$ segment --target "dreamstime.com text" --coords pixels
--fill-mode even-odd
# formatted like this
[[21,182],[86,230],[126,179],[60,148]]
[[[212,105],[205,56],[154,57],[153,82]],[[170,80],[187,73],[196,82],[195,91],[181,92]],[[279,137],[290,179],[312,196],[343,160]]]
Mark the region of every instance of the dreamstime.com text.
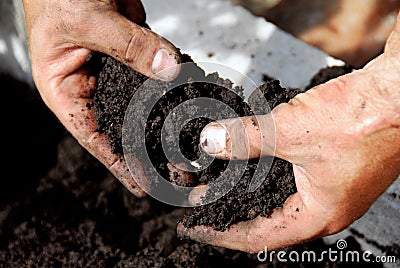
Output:
[[269,251],[266,246],[263,251],[259,251],[257,255],[258,261],[263,262],[271,262],[275,259],[280,262],[298,262],[305,263],[307,262],[312,263],[329,261],[334,262],[351,262],[355,263],[362,262],[385,263],[395,263],[399,261],[396,256],[374,256],[371,251],[365,251],[361,252],[357,251],[346,250],[347,246],[347,242],[342,239],[337,241],[336,245],[338,250],[330,248],[327,250],[319,252],[311,251],[313,250],[308,251],[308,250],[300,252],[294,251]]

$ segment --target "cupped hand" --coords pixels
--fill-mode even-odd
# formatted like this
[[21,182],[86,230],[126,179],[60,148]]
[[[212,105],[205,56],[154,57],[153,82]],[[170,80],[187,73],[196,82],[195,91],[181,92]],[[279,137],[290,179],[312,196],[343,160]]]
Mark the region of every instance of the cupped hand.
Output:
[[[235,224],[223,232],[213,230],[212,227],[198,226],[187,228],[179,224],[177,230],[179,236],[218,246],[249,252],[261,251],[266,247],[271,250],[289,246],[339,232],[361,217],[373,203],[400,174],[400,91],[398,87],[400,80],[400,27],[399,21],[386,45],[385,52],[362,69],[330,81],[297,96],[288,103],[281,104],[272,110],[271,114],[257,117],[258,125],[253,123],[253,118],[228,119],[208,125],[202,132],[202,144],[213,145],[202,148],[208,153],[222,159],[244,159],[272,155],[292,162],[298,191],[287,199],[282,208],[275,209],[269,217],[258,217],[253,220]],[[275,129],[275,135],[264,135]],[[264,130],[262,136],[259,129]]]
[[156,78],[163,80],[170,80],[176,77],[180,70],[179,64],[179,52],[171,43],[155,33],[140,26],[145,22],[145,11],[140,1],[120,0],[68,0],[64,1],[52,0],[23,0],[27,25],[33,78],[43,100],[66,128],[77,140],[84,147],[100,161],[133,193],[138,196],[144,196],[144,191],[140,189],[130,173],[122,156],[113,154],[105,136],[95,131],[96,127],[94,112],[91,108],[92,98],[96,85],[96,77],[92,76],[87,65],[87,59],[94,50],[111,56],[146,76],[151,77],[163,70],[169,68]]

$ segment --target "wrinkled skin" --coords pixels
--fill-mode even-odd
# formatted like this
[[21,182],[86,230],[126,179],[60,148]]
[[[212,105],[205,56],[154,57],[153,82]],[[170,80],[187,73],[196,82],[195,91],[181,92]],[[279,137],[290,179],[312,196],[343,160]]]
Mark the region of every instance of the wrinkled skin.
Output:
[[[134,194],[138,196],[145,196],[144,190],[140,189],[130,173],[124,160],[123,156],[113,154],[105,136],[95,131],[96,125],[93,109],[88,109],[87,104],[92,102],[92,98],[96,83],[96,78],[90,75],[85,62],[92,51],[97,51],[107,54],[124,63],[139,72],[151,77],[160,71],[179,63],[179,54],[177,50],[171,43],[149,30],[140,27],[145,21],[145,12],[140,1],[121,0],[117,1],[107,0],[23,0],[28,32],[30,53],[31,57],[33,78],[43,100],[66,128],[79,142],[84,147],[100,161]],[[175,66],[158,78],[164,80],[172,80],[179,72],[179,66]],[[166,56],[160,57],[153,63],[155,56],[161,48]],[[124,16],[120,14],[117,10],[123,10]]]
[[[400,16],[395,28],[387,42],[384,53],[362,69],[330,81],[297,96],[288,103],[280,104],[268,115],[258,117],[259,124],[255,126],[249,118],[222,120],[220,124],[212,123],[203,130],[201,139],[207,139],[209,144],[216,144],[219,139],[226,139],[224,149],[216,153],[205,147],[205,151],[219,158],[226,159],[235,158],[242,159],[258,157],[262,155],[274,155],[292,163],[298,192],[288,198],[282,208],[275,209],[268,218],[258,217],[251,221],[236,223],[224,232],[216,231],[210,227],[200,226],[185,228],[181,223],[178,227],[178,235],[184,238],[190,238],[204,243],[253,253],[263,250],[266,245],[269,250],[281,248],[339,232],[361,217],[378,197],[391,185],[400,172]],[[210,127],[214,129],[222,126],[227,130],[223,137],[208,136]],[[260,134],[260,129],[267,130],[276,129],[275,137]],[[246,131],[238,131],[242,122]]]

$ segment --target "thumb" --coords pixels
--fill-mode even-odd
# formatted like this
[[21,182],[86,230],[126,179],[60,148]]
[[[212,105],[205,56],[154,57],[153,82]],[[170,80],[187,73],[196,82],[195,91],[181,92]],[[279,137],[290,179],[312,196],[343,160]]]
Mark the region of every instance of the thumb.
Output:
[[174,79],[180,73],[180,58],[178,49],[173,46],[169,41],[148,29],[146,29],[132,22],[114,10],[107,10],[100,12],[93,12],[90,17],[82,19],[81,25],[75,29],[72,42],[79,46],[87,48],[94,51],[98,51],[111,56],[137,71],[148,77],[155,77],[161,80],[169,81]]
[[275,127],[272,114],[268,114],[266,115],[251,116],[239,118],[234,118],[222,120],[208,124],[203,130],[200,137],[200,145],[205,152],[218,158],[223,159],[246,159],[255,158],[266,155],[275,155]]

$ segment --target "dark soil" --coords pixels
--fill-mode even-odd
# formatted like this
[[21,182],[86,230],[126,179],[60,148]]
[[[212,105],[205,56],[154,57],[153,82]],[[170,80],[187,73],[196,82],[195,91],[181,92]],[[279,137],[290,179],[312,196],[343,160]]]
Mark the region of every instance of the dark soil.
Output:
[[[274,159],[270,173],[268,163],[259,164],[257,160],[251,160],[247,165],[240,161],[235,161],[229,171],[232,177],[246,169],[238,184],[224,197],[208,205],[195,208],[191,214],[185,217],[183,222],[186,226],[199,225],[210,225],[219,230],[225,230],[230,224],[240,221],[249,220],[259,215],[267,216],[271,209],[282,205],[286,198],[296,191],[291,164],[282,160]],[[189,77],[178,77],[186,83],[173,89],[161,97],[157,103],[152,109],[146,123],[146,147],[153,164],[164,178],[170,180],[170,171],[167,166],[172,159],[168,160],[164,154],[161,141],[161,132],[165,119],[176,106],[189,100],[204,97],[220,100],[221,104],[215,110],[208,107],[202,107],[202,112],[209,118],[223,119],[233,117],[223,103],[235,111],[235,116],[255,115],[243,98],[242,88],[238,87],[232,88],[232,81],[220,79],[217,74],[206,75],[198,66],[189,66],[196,69],[191,71],[183,70],[183,75]],[[99,75],[98,87],[95,96],[95,109],[100,132],[109,133],[111,145],[116,153],[121,153],[122,124],[128,102],[146,78],[109,57],[103,57],[102,62],[104,66]],[[212,120],[202,117],[192,120],[184,125],[180,133],[180,148],[185,157],[192,161],[197,160],[201,165],[200,151],[198,147],[200,133],[204,126]],[[271,108],[294,97],[301,90],[293,90],[289,91],[281,87],[278,80],[270,80],[260,87]],[[191,184],[207,183],[211,182],[227,169],[229,161],[215,160],[210,166],[203,170],[191,174],[195,179]],[[261,164],[262,175],[268,174],[263,183],[255,192],[247,193],[247,185],[252,178],[255,170]],[[173,124],[177,125],[183,121],[184,116],[193,117],[199,108],[192,105],[180,113],[175,111]],[[212,198],[230,185],[231,181],[220,184],[208,191],[205,198]],[[153,91],[163,91],[169,84],[155,81]],[[259,96],[253,95],[248,100],[257,108],[260,104]],[[139,118],[146,108],[133,110],[133,118]],[[141,101],[145,108],[152,96],[142,96]],[[133,144],[132,152],[137,152],[139,148]],[[137,138],[138,134],[134,132],[132,139]],[[185,55],[185,59],[188,63],[191,59]]]
[[346,74],[352,72],[355,68],[349,65],[345,65],[343,66],[339,66],[327,67],[322,69],[316,74],[312,77],[309,84],[306,88],[305,90],[307,90],[318,85],[328,81],[332,79]]
[[[224,196],[216,201],[203,206],[195,207],[189,214],[184,217],[182,221],[187,228],[196,225],[206,225],[211,226],[217,230],[224,231],[230,225],[234,223],[253,219],[259,215],[267,217],[272,209],[281,206],[290,195],[296,192],[296,187],[291,163],[278,158],[274,158],[271,166],[266,163],[259,163],[257,159],[249,161],[245,168],[245,172],[237,184]],[[275,80],[270,80],[261,85],[259,89],[267,101],[271,109],[281,103],[286,102],[302,91],[298,89],[287,90],[281,87],[279,81]],[[247,191],[249,183],[253,179],[258,181],[263,180],[262,185],[252,192]],[[211,198],[223,189],[223,185],[220,187],[212,188],[205,194],[205,199]],[[254,94],[249,97],[249,103],[253,103],[252,107],[258,107],[260,100],[259,94]],[[257,167],[263,170],[259,173],[263,176],[259,178],[254,178],[254,173]],[[254,115],[246,113],[241,115]]]
[[[201,131],[206,124],[212,121],[208,118],[221,119],[232,117],[226,106],[235,111],[235,116],[247,116],[258,114],[249,107],[259,107],[263,105],[261,98],[265,98],[272,109],[282,102],[286,102],[302,91],[298,89],[286,89],[281,87],[279,81],[265,77],[265,83],[259,87],[263,97],[256,90],[247,103],[243,99],[243,90],[239,87],[233,87],[231,81],[219,78],[217,73],[207,75],[197,65],[191,65],[192,70],[188,71],[184,68],[181,76],[177,80],[183,81],[183,85],[172,89],[162,96],[153,107],[149,103],[152,98],[151,94],[141,96],[141,109],[133,109],[131,117],[138,120],[146,111],[147,106],[152,107],[148,117],[138,124],[146,124],[146,132],[145,136],[147,153],[160,175],[178,185],[185,186],[192,186],[202,183],[210,183],[227,171],[231,179],[239,176],[238,181],[231,191],[216,201],[206,205],[195,208],[182,219],[185,226],[202,225],[212,226],[214,229],[222,231],[235,222],[250,220],[260,215],[267,217],[271,209],[281,206],[290,195],[296,192],[296,188],[291,164],[283,160],[274,158],[271,167],[268,162],[256,160],[231,162],[231,166],[227,169],[229,161],[214,160],[212,164],[203,170],[191,172],[191,181],[184,183],[176,173],[172,175],[168,165],[171,161],[175,164],[180,161],[166,157],[162,146],[161,133],[165,120],[177,106],[189,100],[205,97],[218,100],[228,106],[220,105],[216,108],[189,106],[183,111],[174,112],[172,126],[167,128],[180,127],[179,123],[184,121],[183,117],[195,118],[183,126],[179,136],[179,145],[175,144],[166,137],[167,143],[171,146],[179,147],[184,156],[192,161],[196,161],[201,164],[206,159],[200,159],[199,138]],[[110,143],[115,153],[122,153],[122,124],[130,99],[147,78],[109,57],[103,57],[95,99],[95,111],[100,131],[108,134],[110,138]],[[313,78],[308,88],[335,77],[351,71],[350,66],[325,68]],[[205,200],[214,200],[231,185],[232,180],[221,182],[206,193]],[[256,180],[264,182],[254,192],[247,192],[248,184],[253,179],[256,168],[262,169]],[[151,91],[165,91],[171,84],[153,81]],[[132,127],[131,139],[137,139],[139,125]],[[130,149],[132,153],[142,151],[135,143]],[[196,119],[196,113],[200,108],[205,116]],[[191,62],[189,55],[184,55],[184,62]],[[153,182],[153,187],[158,183]]]
[[[0,75],[4,102],[2,106],[5,139],[5,151],[6,161],[2,178],[0,182],[0,267],[227,267],[352,267],[351,263],[330,262],[326,261],[317,263],[279,263],[276,258],[271,262],[259,263],[255,256],[236,251],[223,249],[188,241],[181,241],[176,238],[176,223],[188,210],[165,205],[151,198],[139,199],[130,194],[100,163],[83,149],[65,130],[43,103],[35,90],[6,76]],[[298,251],[313,250],[317,253],[330,248],[337,250],[336,245],[326,245],[319,239],[312,242],[292,248]],[[348,249],[360,251],[360,247],[353,237],[347,238]],[[368,267],[379,267],[375,264]],[[364,262],[363,267],[369,266]]]
[[112,58],[104,58],[101,63],[98,62],[99,58],[95,55],[93,58],[94,65],[100,65],[101,70],[98,81],[97,90],[94,96],[95,106],[94,105],[97,124],[97,130],[108,135],[111,148],[114,153],[119,154],[123,154],[122,145],[122,129],[125,113],[131,99],[136,90],[146,79],[146,77],[137,72],[133,72],[124,65],[120,64],[114,64],[111,69],[108,62],[113,62]]
[[[263,174],[267,174],[262,185],[253,192],[246,191],[250,181],[253,177],[254,170],[257,168],[257,161],[250,161],[243,176],[240,180],[230,192],[215,202],[200,207],[196,207],[181,220],[186,227],[197,225],[206,225],[211,226],[216,230],[223,231],[234,223],[253,219],[258,216],[262,216],[267,217],[272,209],[281,206],[290,195],[296,192],[296,186],[294,180],[292,165],[286,161],[275,157],[269,171],[267,165],[265,165]],[[287,89],[281,87],[279,81],[265,75],[263,79],[265,83],[259,87],[271,109],[284,102],[288,102],[293,97],[302,92],[300,89]],[[331,67],[324,68],[314,75],[309,84],[305,90],[309,90],[313,87],[350,72],[354,69],[350,66],[346,65],[345,66]],[[259,107],[260,103],[260,95],[254,94],[249,97],[249,103],[253,103],[252,107]],[[213,191],[208,191],[205,196],[206,199],[211,197],[219,190],[218,188]],[[246,113],[242,115],[250,115]]]

